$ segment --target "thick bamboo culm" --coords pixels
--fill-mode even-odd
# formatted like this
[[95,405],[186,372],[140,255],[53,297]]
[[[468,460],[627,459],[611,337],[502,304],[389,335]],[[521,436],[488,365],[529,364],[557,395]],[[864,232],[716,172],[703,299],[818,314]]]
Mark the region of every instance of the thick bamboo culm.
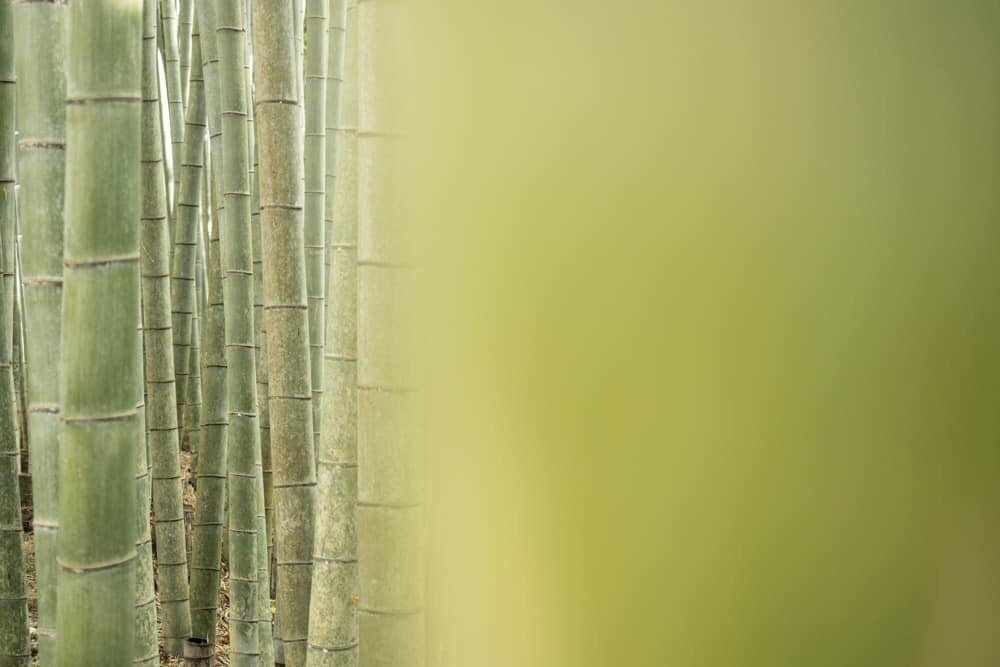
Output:
[[[58,529],[58,497],[57,492],[60,421],[59,370],[63,276],[63,206],[65,186],[65,74],[67,6],[59,3],[13,2],[15,33],[33,38],[14,40],[17,73],[18,143],[17,155],[20,184],[18,196],[21,219],[21,266],[23,290],[23,319],[26,364],[32,369],[26,376],[26,403],[29,456],[32,478],[33,526],[36,567],[35,583],[38,614],[38,664],[48,667],[55,663],[56,580],[56,548]],[[45,49],[37,49],[37,41],[47,45]]]
[[331,0],[331,49],[341,51],[343,67],[337,67],[336,75],[343,79],[338,119],[331,123],[336,140],[336,188],[332,192],[332,232],[328,240],[332,267],[328,278],[330,298],[326,323],[327,343],[324,362],[325,384],[323,419],[319,455],[314,568],[310,614],[309,667],[352,667],[358,664],[358,636],[357,603],[358,598],[356,508],[357,486],[357,178],[356,151],[357,97],[357,3],[349,0],[345,9],[342,0]]
[[15,280],[15,112],[15,89],[14,18],[9,0],[0,0],[0,574],[0,664],[27,667],[31,659],[28,625],[28,615],[25,564],[18,478],[20,446],[16,429],[14,379],[12,371]]
[[297,667],[305,663],[311,578],[315,481],[307,307],[304,260],[302,139],[297,78],[294,7],[290,3],[271,0],[254,1],[255,120],[258,128],[258,142],[265,308],[274,498],[276,508],[277,604],[280,615],[280,632],[285,664]]
[[212,667],[214,660],[214,645],[210,642],[201,638],[191,638],[185,644],[184,655],[185,659],[184,663],[185,667]]
[[61,353],[63,422],[59,466],[59,515],[61,520],[58,561],[57,664],[63,667],[90,667],[132,664],[136,591],[135,510],[135,449],[142,437],[136,414],[138,363],[139,279],[140,155],[142,3],[137,0],[107,0],[70,4],[67,80],[64,294]]
[[360,594],[359,625],[361,661],[366,664],[417,667],[423,664],[424,606],[421,528],[423,520],[420,440],[414,417],[417,412],[411,350],[414,323],[408,291],[413,289],[412,250],[392,176],[400,158],[400,134],[393,103],[394,80],[400,70],[398,55],[403,4],[381,0],[359,0],[358,119],[358,494],[357,517]]
[[160,599],[165,650],[172,656],[182,657],[184,640],[191,634],[187,557],[183,503],[183,483],[179,460],[179,432],[174,365],[170,295],[170,246],[162,139],[160,128],[160,105],[156,58],[156,0],[143,0],[142,192],[141,247],[143,332],[145,344],[145,359],[148,431],[149,435],[156,537],[157,581]]

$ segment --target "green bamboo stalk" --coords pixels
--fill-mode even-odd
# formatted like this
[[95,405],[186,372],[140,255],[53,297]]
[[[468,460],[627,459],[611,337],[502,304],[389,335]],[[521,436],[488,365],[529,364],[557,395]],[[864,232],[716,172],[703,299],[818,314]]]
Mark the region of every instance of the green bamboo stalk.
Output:
[[314,569],[310,614],[308,667],[352,667],[358,664],[358,622],[357,618],[358,580],[356,515],[358,418],[357,413],[357,136],[357,3],[353,0],[331,0],[331,49],[343,53],[330,57],[336,68],[334,76],[344,80],[338,118],[330,123],[336,136],[337,186],[332,192],[332,233],[328,240],[332,270],[328,278],[330,299],[326,324],[327,346],[324,358],[325,388],[322,432],[319,459]]
[[245,64],[246,36],[243,0],[217,0],[217,33],[224,174],[223,184],[226,206],[222,224],[229,418],[228,447],[229,564],[230,572],[230,636],[232,665],[255,665],[259,663],[257,576],[256,452],[259,448],[254,341],[252,251],[250,209],[249,150]]
[[325,203],[326,151],[327,75],[329,44],[327,29],[329,9],[327,0],[307,0],[305,18],[309,41],[305,64],[304,106],[305,128],[304,156],[305,162],[305,194],[304,205],[305,251],[311,361],[311,381],[313,420],[314,457],[318,458],[320,431],[321,396],[323,391],[323,373],[325,281],[325,228],[324,223]]
[[[258,611],[257,618],[258,642],[260,653],[260,663],[269,667],[275,663],[275,655],[271,606],[269,534],[268,530],[263,471],[263,442],[259,441],[255,453],[256,486],[257,552],[256,550]],[[254,341],[256,376],[260,378],[260,336],[262,312],[262,278],[258,262],[260,237],[259,184],[256,172],[256,142],[254,121],[252,71],[250,65],[252,61],[252,39],[245,39],[245,63],[244,72],[248,103],[247,108],[249,170],[251,196],[250,201],[250,214],[253,269]],[[247,31],[251,32],[250,9],[250,0],[244,0],[244,24]],[[263,431],[259,428],[261,398],[258,394],[257,401],[259,438]]]
[[[200,44],[195,44],[193,51],[198,61],[192,74],[191,97],[185,120],[183,155],[179,171],[181,178],[178,193],[171,279],[171,292],[174,366],[176,375],[177,414],[185,424],[184,409],[187,403],[192,335],[192,323],[195,312],[195,271],[200,231],[201,181],[204,175],[203,159],[206,129],[206,115]],[[186,430],[180,441],[185,442]]]
[[14,17],[9,0],[1,0],[0,5],[0,665],[29,666],[31,657],[28,629],[27,595],[18,475],[20,446],[15,428],[15,406],[14,383],[11,364],[13,352],[13,324],[15,281],[14,251],[16,206],[15,197],[15,86]]
[[[214,643],[216,635],[216,617],[220,584],[222,538],[225,524],[224,499],[226,492],[227,450],[227,369],[225,351],[225,329],[219,229],[218,220],[213,219],[211,227],[207,273],[207,296],[205,334],[203,352],[203,383],[202,440],[197,459],[197,493],[193,526],[192,587],[192,610],[193,636]],[[198,20],[203,27],[203,45],[214,33],[214,10],[210,9],[203,15],[200,2]],[[205,192],[204,218],[208,218],[214,208],[211,201],[219,189],[214,182]],[[205,165],[212,167],[205,172],[214,180],[214,165]],[[206,32],[209,25],[213,26],[211,34]]]
[[322,340],[326,344],[326,323],[330,300],[330,292],[331,252],[329,241],[333,233],[334,196],[336,181],[337,130],[339,119],[339,109],[343,79],[343,67],[345,28],[345,0],[330,0],[328,36],[329,41],[327,75],[327,106],[325,122],[326,137],[325,146],[326,150],[325,169],[324,228],[325,249],[324,254],[324,299],[323,333]]
[[[201,411],[202,407],[201,374],[200,314],[201,309],[196,302],[191,325],[191,346],[188,361],[189,366],[188,387],[186,394],[187,401],[184,412],[184,430],[187,435],[190,449],[194,458],[192,470],[197,470],[197,457],[201,442]],[[195,273],[196,287],[196,297],[199,293],[203,272],[201,267],[200,254],[196,259],[196,269]],[[199,252],[202,242],[199,237],[198,248]],[[200,228],[198,232],[200,238]]]
[[302,138],[297,85],[294,7],[278,0],[263,0],[254,3],[254,43],[262,240],[267,337],[271,442],[276,512],[277,602],[281,620],[280,632],[286,664],[297,667],[305,663],[311,578],[315,482],[308,328],[304,251]]
[[[145,435],[146,412],[144,398],[144,376],[142,364],[135,364],[136,377],[135,381],[137,430],[141,435],[135,439],[135,486],[136,490],[135,533],[137,559],[136,566],[134,657],[133,664],[144,665],[159,665],[159,650],[157,632],[157,618],[153,560],[153,547],[149,516],[151,497],[149,452]],[[136,354],[141,360],[143,351],[142,327],[140,322],[135,331]]]
[[194,16],[194,0],[180,0],[178,19],[178,44],[179,66],[181,86],[181,94],[185,117],[189,103],[190,81],[190,75],[192,63],[192,39]]
[[357,134],[358,198],[358,490],[357,520],[360,593],[359,624],[360,664],[417,667],[423,664],[424,604],[421,532],[422,518],[422,494],[420,440],[415,424],[416,400],[408,345],[413,323],[412,300],[406,295],[414,283],[406,225],[387,176],[399,158],[399,129],[394,122],[393,96],[397,89],[392,78],[400,68],[394,61],[402,5],[378,0],[358,0],[358,130]]
[[[21,260],[26,361],[33,371],[27,375],[26,405],[29,423],[27,428],[32,476],[33,522],[35,543],[39,665],[55,665],[56,581],[56,546],[58,530],[58,497],[57,493],[60,421],[59,372],[63,260],[63,203],[65,187],[66,82],[65,72],[67,8],[63,4],[14,1],[13,11],[16,34],[33,36],[31,40],[19,39],[14,42],[19,83],[17,87],[18,143],[18,168],[21,181],[18,195],[22,227]],[[47,48],[38,50],[36,42],[45,43]]]
[[194,538],[192,580],[193,636],[215,643],[216,619],[220,582],[223,536],[225,529],[225,512],[228,414],[224,306],[221,266],[221,242],[219,234],[221,204],[221,133],[219,129],[218,62],[215,33],[216,19],[215,2],[199,2],[195,5],[202,61],[207,117],[211,142],[206,147],[203,218],[203,237],[208,239],[205,330],[202,340],[203,351],[202,384],[203,399],[201,448],[198,455],[196,512],[194,520]]
[[160,595],[165,650],[171,655],[182,656],[184,640],[191,634],[183,503],[183,483],[179,461],[178,423],[170,302],[170,249],[160,116],[156,39],[157,0],[144,0],[143,27],[142,182],[141,250],[143,329],[146,357],[147,418],[150,444],[158,571],[157,581]]
[[140,120],[142,5],[138,0],[95,1],[70,5],[66,127],[65,256],[61,353],[63,420],[59,466],[59,562],[57,621],[57,663],[65,667],[90,667],[131,664],[134,656],[136,573],[136,523],[135,450],[142,436],[136,414],[138,350],[135,327],[139,319],[139,253],[140,181]]
[[[167,210],[171,215],[175,215],[174,209],[179,194],[185,129],[184,127],[185,117],[180,70],[178,39],[178,21],[176,0],[159,0],[159,9],[162,23],[160,33],[163,37],[158,47],[162,50],[168,105],[168,115],[172,147],[173,183],[173,203]],[[173,242],[173,235],[168,239]]]

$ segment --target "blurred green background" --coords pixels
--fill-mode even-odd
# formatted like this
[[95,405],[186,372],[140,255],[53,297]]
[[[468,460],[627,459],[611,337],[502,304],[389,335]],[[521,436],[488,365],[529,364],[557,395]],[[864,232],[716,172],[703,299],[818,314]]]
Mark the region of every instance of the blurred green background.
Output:
[[397,122],[406,134],[407,160],[393,181],[417,239],[423,276],[428,449],[428,602],[431,663],[442,667],[737,666],[985,667],[1000,664],[1000,48],[1000,2],[975,1],[535,2],[476,3],[440,0],[413,7],[397,53],[401,82]]

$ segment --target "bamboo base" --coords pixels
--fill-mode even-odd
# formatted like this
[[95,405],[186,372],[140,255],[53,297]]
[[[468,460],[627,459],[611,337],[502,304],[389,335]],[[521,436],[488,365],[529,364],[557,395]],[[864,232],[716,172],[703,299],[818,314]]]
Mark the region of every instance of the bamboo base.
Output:
[[185,641],[184,651],[185,667],[213,667],[214,663],[214,645],[201,638],[190,638]]

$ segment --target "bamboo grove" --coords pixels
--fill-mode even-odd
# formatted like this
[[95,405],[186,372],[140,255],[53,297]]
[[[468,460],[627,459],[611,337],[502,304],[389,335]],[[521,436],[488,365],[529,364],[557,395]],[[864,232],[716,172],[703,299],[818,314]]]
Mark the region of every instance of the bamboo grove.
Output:
[[422,494],[415,383],[405,352],[412,264],[398,209],[384,199],[379,176],[397,160],[399,129],[391,126],[388,61],[380,52],[392,38],[398,4],[373,0],[0,0],[0,667],[192,664],[409,667],[423,664]]

